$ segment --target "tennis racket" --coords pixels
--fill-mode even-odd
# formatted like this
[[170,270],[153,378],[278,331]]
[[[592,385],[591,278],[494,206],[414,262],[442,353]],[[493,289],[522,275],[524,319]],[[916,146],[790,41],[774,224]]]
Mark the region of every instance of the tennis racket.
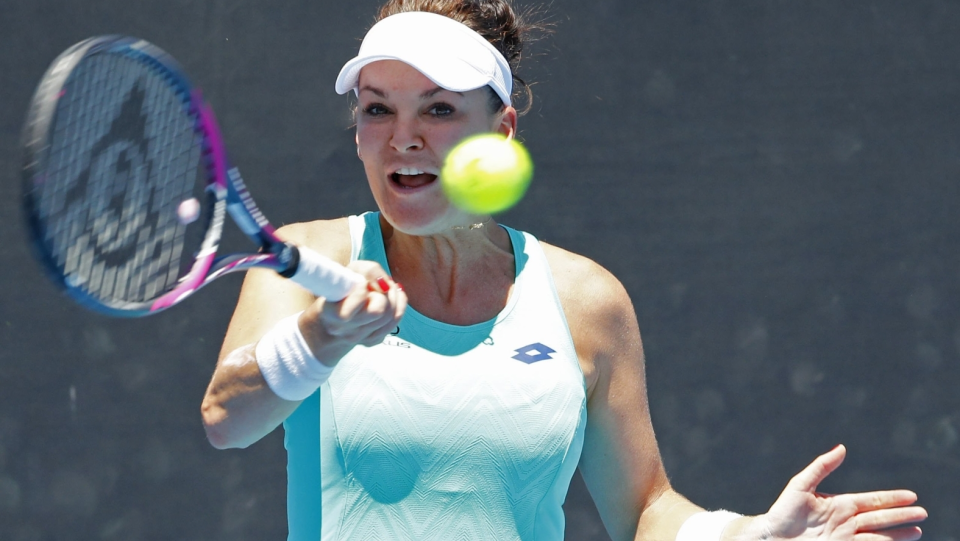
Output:
[[[80,304],[111,316],[144,317],[175,305],[220,276],[257,267],[272,269],[320,296],[338,302],[355,286],[366,279],[316,252],[280,240],[251,197],[236,169],[229,166],[214,114],[171,56],[145,41],[127,37],[101,36],[82,41],[62,53],[47,70],[33,97],[24,130],[23,203],[33,246],[52,279]],[[216,255],[226,214],[259,248],[257,252]]]

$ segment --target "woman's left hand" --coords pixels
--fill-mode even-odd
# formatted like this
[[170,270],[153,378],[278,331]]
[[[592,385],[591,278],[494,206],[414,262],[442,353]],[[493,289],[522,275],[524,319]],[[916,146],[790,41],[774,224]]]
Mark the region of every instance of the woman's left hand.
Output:
[[841,444],[829,452],[816,458],[809,466],[792,478],[780,496],[765,515],[756,518],[753,525],[758,528],[761,539],[777,540],[842,541],[912,541],[921,538],[921,529],[911,524],[923,521],[928,513],[921,507],[912,505],[917,499],[916,494],[908,490],[895,490],[835,495],[823,494],[816,491],[817,486],[844,461],[846,450]]

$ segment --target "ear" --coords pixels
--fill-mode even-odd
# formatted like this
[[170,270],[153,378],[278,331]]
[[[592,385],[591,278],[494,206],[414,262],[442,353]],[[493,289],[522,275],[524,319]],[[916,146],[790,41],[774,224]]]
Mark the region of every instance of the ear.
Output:
[[506,106],[497,116],[497,123],[494,127],[494,131],[503,135],[512,140],[516,135],[518,114],[515,108],[511,106]]

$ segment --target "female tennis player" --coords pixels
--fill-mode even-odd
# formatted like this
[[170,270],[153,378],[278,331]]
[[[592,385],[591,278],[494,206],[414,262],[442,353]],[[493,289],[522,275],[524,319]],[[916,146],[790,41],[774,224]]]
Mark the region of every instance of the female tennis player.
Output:
[[726,511],[704,511],[673,490],[664,471],[648,409],[640,332],[629,297],[617,279],[592,261],[450,205],[436,179],[447,151],[466,136],[487,131],[514,137],[518,115],[512,100],[527,87],[515,75],[525,28],[506,0],[390,0],[337,80],[337,91],[356,93],[356,147],[379,211],[337,220],[284,226],[279,234],[350,266],[370,281],[339,302],[327,302],[268,271],[249,272],[201,410],[209,438],[216,448],[245,447],[284,423],[288,456],[289,540],[443,539],[560,540],[565,526],[561,505],[578,464],[612,540],[761,540],[902,541],[918,539],[925,510],[913,505],[917,497],[906,489],[834,496],[817,493],[817,485],[845,459],[842,445],[817,458],[791,480],[767,514],[749,517]]

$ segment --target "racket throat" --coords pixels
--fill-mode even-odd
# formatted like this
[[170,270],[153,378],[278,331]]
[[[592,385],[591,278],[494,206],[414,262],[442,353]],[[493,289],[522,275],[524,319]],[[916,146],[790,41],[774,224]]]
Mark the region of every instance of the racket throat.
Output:
[[237,225],[251,240],[261,245],[262,248],[268,248],[274,244],[272,236],[273,228],[256,205],[248,191],[238,169],[234,167],[227,171],[227,209]]

